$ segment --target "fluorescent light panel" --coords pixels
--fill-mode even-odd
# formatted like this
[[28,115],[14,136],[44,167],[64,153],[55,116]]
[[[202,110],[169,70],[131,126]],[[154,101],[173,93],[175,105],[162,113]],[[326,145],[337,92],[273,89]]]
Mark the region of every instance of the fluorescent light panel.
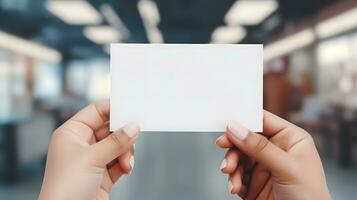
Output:
[[102,18],[100,14],[86,1],[82,0],[74,0],[70,1],[60,0],[48,0],[50,1],[46,1],[46,6],[48,10],[63,21],[69,24],[74,25],[93,24],[97,24],[101,22]]
[[113,27],[119,30],[120,30],[121,33],[123,38],[128,38],[130,34],[129,30],[127,28],[116,12],[113,8],[109,3],[105,3],[101,6],[100,10],[107,22]]
[[164,41],[163,37],[159,29],[155,27],[154,28],[150,28],[146,30],[147,36],[150,43],[163,43]]
[[160,22],[160,15],[157,6],[155,2],[151,0],[140,0],[138,3],[138,9],[144,23],[148,25],[149,26],[157,26]]
[[84,29],[84,35],[90,40],[95,43],[100,44],[104,44],[118,42],[121,40],[121,35],[118,30],[114,29],[113,27],[107,26],[89,26]]
[[217,27],[212,34],[211,38],[211,42],[214,43],[237,43],[241,41],[246,35],[246,31],[243,27],[237,26],[220,26],[222,27]]
[[231,25],[256,25],[260,23],[278,8],[278,4],[276,0],[237,0],[232,6],[225,16],[225,20],[226,24]]
[[264,48],[264,61],[268,61],[275,58],[285,55],[291,52],[296,50],[307,46],[313,43],[315,39],[315,37],[314,33],[312,29],[306,29],[297,33],[282,39],[269,45]]
[[25,40],[21,38],[0,31],[0,47],[14,52],[20,54],[34,58],[39,60],[46,61],[53,63],[57,63],[61,61],[61,55],[57,50],[50,48],[44,46],[30,41]]
[[158,9],[158,8],[155,2],[151,0],[140,0],[138,3],[138,9],[146,30],[147,37],[150,43],[163,43],[164,41],[161,31],[157,28],[160,22],[160,15]]
[[341,37],[339,38],[335,38],[331,40],[327,40],[322,42],[317,45],[317,59],[318,63],[322,66],[328,66],[348,60],[351,55],[351,49],[350,38],[348,37]]
[[333,36],[350,30],[354,28],[357,28],[357,8],[354,8],[334,17],[321,22],[316,27],[316,32],[318,37],[321,38],[325,38]]

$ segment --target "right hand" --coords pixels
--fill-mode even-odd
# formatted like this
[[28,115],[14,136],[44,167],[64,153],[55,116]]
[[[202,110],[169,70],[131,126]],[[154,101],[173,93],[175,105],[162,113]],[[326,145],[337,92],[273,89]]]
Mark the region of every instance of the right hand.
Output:
[[237,194],[244,199],[257,199],[266,200],[270,199],[289,200],[324,200],[331,199],[327,186],[323,169],[322,164],[312,138],[306,131],[264,110],[263,126],[264,130],[262,134],[254,133],[237,123],[229,123],[226,133],[217,139],[216,144],[220,147],[229,149],[222,163],[221,170],[224,173],[229,175],[229,189],[232,194]]

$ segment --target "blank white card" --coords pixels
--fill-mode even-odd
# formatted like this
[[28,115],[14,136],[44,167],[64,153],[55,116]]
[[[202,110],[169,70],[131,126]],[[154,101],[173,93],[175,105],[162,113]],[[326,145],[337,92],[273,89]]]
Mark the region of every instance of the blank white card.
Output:
[[178,132],[224,132],[228,123],[232,121],[238,122],[255,132],[262,132],[262,123],[263,53],[263,45],[210,44],[111,44],[111,89],[110,112],[110,130],[114,131],[130,122],[137,122],[143,131]]

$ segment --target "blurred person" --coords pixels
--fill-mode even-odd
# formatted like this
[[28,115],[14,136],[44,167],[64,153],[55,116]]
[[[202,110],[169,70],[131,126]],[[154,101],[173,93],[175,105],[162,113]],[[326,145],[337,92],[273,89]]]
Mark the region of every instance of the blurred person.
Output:
[[[262,134],[253,133],[237,123],[229,123],[225,134],[217,139],[216,144],[223,148],[229,148],[221,167],[223,173],[229,174],[229,187],[231,194],[237,194],[245,199],[303,199],[330,199],[321,162],[312,139],[305,131],[270,113],[264,111],[264,130]],[[39,197],[40,200],[45,199],[74,199],[78,200],[85,199],[109,199],[109,194],[114,183],[124,174],[130,174],[134,166],[134,150],[133,146],[140,133],[140,129],[137,124],[131,123],[112,133],[109,132],[109,101],[103,101],[89,105],[67,121],[54,132],[49,149],[44,180]]]

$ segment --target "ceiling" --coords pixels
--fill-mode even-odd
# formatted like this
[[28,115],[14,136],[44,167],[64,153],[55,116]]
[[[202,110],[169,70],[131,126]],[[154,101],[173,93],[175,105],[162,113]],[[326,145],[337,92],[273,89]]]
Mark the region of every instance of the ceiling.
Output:
[[[0,29],[21,37],[40,41],[40,42],[57,49],[61,52],[65,61],[67,60],[85,58],[96,56],[107,56],[102,45],[98,45],[88,40],[83,34],[83,26],[73,26],[65,23],[47,11],[44,0],[0,0]],[[234,0],[156,0],[159,11],[161,20],[158,27],[162,34],[165,42],[170,43],[206,43],[210,41],[211,35],[214,29],[219,26],[224,25],[224,16],[235,1]],[[278,10],[261,23],[255,26],[244,27],[248,30],[247,36],[243,39],[242,43],[264,43],[278,33],[301,20],[308,19],[321,8],[336,0],[278,0],[279,6]],[[135,42],[137,43],[148,42],[144,26],[138,11],[137,6],[138,0],[90,0],[89,2],[97,9],[104,3],[109,3],[119,16],[130,32],[130,37],[124,42]],[[103,24],[107,23],[104,19]]]

